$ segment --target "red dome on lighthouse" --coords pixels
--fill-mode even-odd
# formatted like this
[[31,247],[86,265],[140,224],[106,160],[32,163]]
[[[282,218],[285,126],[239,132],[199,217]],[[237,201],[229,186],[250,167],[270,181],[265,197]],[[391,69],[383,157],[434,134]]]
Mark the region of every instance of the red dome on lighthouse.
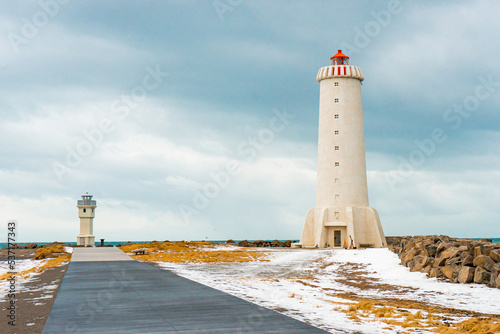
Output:
[[342,53],[342,50],[339,49],[337,54],[336,54],[330,58],[331,60],[332,65],[348,65],[349,63],[349,57]]

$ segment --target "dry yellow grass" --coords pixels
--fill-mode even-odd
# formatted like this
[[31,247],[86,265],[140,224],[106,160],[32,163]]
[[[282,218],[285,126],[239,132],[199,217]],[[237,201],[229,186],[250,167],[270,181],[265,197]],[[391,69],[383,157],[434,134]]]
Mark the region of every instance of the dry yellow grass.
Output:
[[[424,329],[441,334],[487,334],[500,333],[500,316],[476,314],[469,312],[450,309],[430,305],[406,300],[402,301],[397,301],[378,299],[365,299],[355,298],[358,302],[347,309],[342,310],[353,320],[358,322],[365,321],[379,321],[391,326],[397,326],[408,330],[408,333],[412,333],[418,329]],[[471,317],[468,319],[457,322],[450,321],[454,316]]]
[[157,242],[153,243],[142,243],[119,247],[123,252],[130,253],[139,248],[146,248],[146,255],[132,255],[134,259],[142,261],[155,262],[188,263],[219,263],[242,262],[249,262],[258,260],[262,261],[266,260],[267,254],[260,252],[235,248],[235,250],[214,250],[216,244],[205,242],[166,242],[160,243]]
[[442,325],[432,331],[442,334],[460,334],[464,333],[483,334],[487,334],[500,333],[500,327],[499,318],[493,319],[489,318],[485,318],[481,319],[475,318],[463,321],[457,324],[454,324],[450,327]]
[[35,253],[34,258],[35,260],[39,260],[44,259],[48,257],[55,257],[53,253],[66,253],[65,248],[61,245],[57,245],[53,246],[36,249],[38,250]]

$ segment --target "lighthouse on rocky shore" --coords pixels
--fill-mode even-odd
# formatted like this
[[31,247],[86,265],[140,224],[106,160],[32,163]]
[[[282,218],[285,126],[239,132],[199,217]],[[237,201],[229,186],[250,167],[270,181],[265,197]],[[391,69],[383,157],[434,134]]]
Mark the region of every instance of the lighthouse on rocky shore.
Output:
[[365,79],[359,67],[349,65],[349,58],[340,51],[331,58],[331,65],[320,68],[316,79],[320,84],[319,128],[316,206],[307,213],[306,219],[300,243],[304,247],[331,247],[335,248],[348,247],[387,247],[386,241],[377,211],[369,207],[367,184],[361,90],[361,82]]
[[93,234],[93,220],[95,216],[96,201],[91,199],[94,196],[87,194],[80,196],[83,198],[77,201],[78,213],[80,220],[80,233],[77,237],[77,245],[81,245],[89,247],[95,247],[95,237]]

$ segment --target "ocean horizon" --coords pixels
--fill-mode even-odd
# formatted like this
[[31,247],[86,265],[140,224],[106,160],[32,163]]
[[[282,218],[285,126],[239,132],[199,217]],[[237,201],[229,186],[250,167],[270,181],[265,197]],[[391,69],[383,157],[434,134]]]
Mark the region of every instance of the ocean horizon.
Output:
[[[136,241],[128,240],[126,241],[105,241],[104,244],[107,245],[117,246],[116,245],[130,242],[133,243],[149,243],[154,240],[142,241]],[[222,243],[226,243],[227,240],[189,240],[195,242],[203,242]],[[32,243],[40,245],[49,244],[53,242],[19,242],[18,245],[24,245]],[[246,239],[250,241],[262,240],[270,242],[276,239]],[[491,239],[493,243],[500,243],[500,238],[486,238]],[[470,239],[475,240],[486,239],[484,238],[458,238],[461,239]],[[0,243],[0,249],[9,245],[6,243]],[[72,241],[73,242],[65,242],[66,244],[71,245],[76,245],[76,242]],[[277,239],[281,241],[291,240],[289,239]],[[171,242],[179,242],[184,240],[174,240]],[[100,245],[100,242],[95,242],[95,246]],[[291,241],[294,242],[298,242],[298,238]],[[240,240],[233,240],[237,243],[244,239]]]

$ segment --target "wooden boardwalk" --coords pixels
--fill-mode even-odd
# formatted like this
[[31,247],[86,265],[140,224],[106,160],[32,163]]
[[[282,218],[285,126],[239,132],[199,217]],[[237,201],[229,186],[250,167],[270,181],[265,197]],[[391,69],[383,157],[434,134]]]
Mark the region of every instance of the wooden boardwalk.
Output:
[[204,333],[262,333],[313,334],[326,332],[281,314],[187,279],[145,263],[135,261],[116,248],[75,248],[72,260],[63,281],[42,334],[87,333]]

